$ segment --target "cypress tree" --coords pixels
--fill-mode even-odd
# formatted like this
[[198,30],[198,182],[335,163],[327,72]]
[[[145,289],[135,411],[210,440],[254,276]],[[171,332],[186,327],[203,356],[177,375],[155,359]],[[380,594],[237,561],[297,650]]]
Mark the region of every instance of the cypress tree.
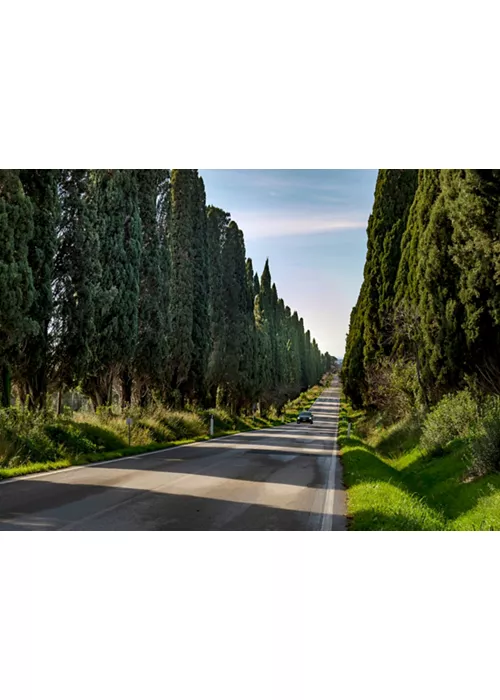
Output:
[[25,193],[29,198],[33,207],[34,235],[29,243],[28,258],[33,277],[34,287],[34,296],[29,315],[37,324],[37,333],[30,336],[16,363],[18,376],[32,407],[43,408],[45,404],[49,378],[50,346],[49,329],[53,311],[53,298],[54,264],[57,241],[57,228],[59,216],[58,187],[59,170],[21,170],[20,177]]
[[411,206],[413,202],[418,182],[418,170],[380,170],[377,180],[373,210],[369,220],[367,232],[368,242],[367,258],[364,278],[366,286],[365,293],[365,364],[370,364],[377,357],[390,352],[391,340],[387,330],[391,325],[396,280],[401,254],[401,240],[405,231]]
[[366,383],[364,365],[364,315],[363,298],[364,286],[363,284],[358,302],[351,312],[349,330],[346,342],[346,350],[342,366],[341,377],[342,377],[343,389],[346,395],[352,402],[355,408],[362,407],[366,390]]
[[11,395],[11,378],[12,374],[11,361],[16,348],[22,348],[30,334],[38,330],[36,322],[28,316],[34,300],[34,289],[32,272],[28,260],[29,253],[28,247],[33,235],[33,209],[23,190],[18,170],[0,170],[0,383],[1,405],[5,407],[10,405]]
[[405,243],[407,226],[419,181],[418,170],[380,170],[377,180],[373,209],[367,228],[367,252],[363,283],[357,303],[352,312],[342,372],[344,390],[356,406],[362,405],[367,388],[366,381],[367,370],[380,358],[391,354],[394,346],[394,328],[393,317],[401,274],[401,248]]
[[301,391],[305,391],[308,387],[307,355],[306,340],[305,334],[304,323],[303,318],[299,318],[299,323],[298,329],[299,339],[300,362],[301,368]]
[[254,297],[257,296],[260,292],[260,281],[257,273],[254,274],[253,283],[253,291]]
[[96,330],[97,344],[94,361],[94,370],[86,381],[87,390],[97,405],[109,405],[112,400],[113,380],[120,378],[122,387],[122,406],[130,405],[132,394],[132,365],[137,346],[142,238],[136,178],[131,170],[92,171],[91,192],[97,215],[96,224],[100,241],[101,280],[99,301],[96,311]]
[[137,382],[140,405],[145,406],[151,399],[151,389],[163,390],[166,379],[166,371],[168,344],[168,253],[166,245],[166,200],[168,196],[169,170],[137,170],[135,174],[138,190],[138,203],[141,221],[142,243],[137,347],[134,359],[134,376]]
[[194,305],[193,294],[195,274],[194,270],[193,255],[195,222],[193,218],[193,202],[196,194],[193,182],[196,176],[194,170],[172,170],[169,198],[167,237],[170,265],[169,286],[169,305],[170,333],[168,357],[171,375],[171,382],[175,402],[180,405],[184,404],[193,355],[193,319]]
[[447,211],[453,227],[452,243],[450,252],[458,271],[458,297],[464,312],[463,328],[467,346],[466,369],[489,383],[492,378],[495,384],[494,390],[498,392],[500,385],[500,364],[498,360],[498,346],[500,339],[500,170],[443,170],[441,178]]
[[192,204],[193,238],[191,251],[193,264],[193,287],[192,294],[193,300],[192,355],[187,382],[187,392],[191,400],[204,405],[207,399],[208,387],[208,368],[210,349],[210,302],[209,253],[207,227],[206,199],[203,181],[197,171],[193,171],[192,184]]
[[254,315],[256,331],[256,345],[257,351],[256,374],[256,393],[259,400],[261,413],[265,416],[269,399],[269,393],[272,380],[272,350],[269,321],[265,308],[262,291],[255,297],[254,308]]
[[242,359],[246,354],[245,343],[248,337],[246,310],[248,299],[246,291],[246,260],[243,234],[235,222],[230,221],[222,247],[222,269],[225,327],[226,334],[225,345],[225,355],[223,385],[223,397],[230,405],[234,412],[238,409],[241,399],[241,380],[240,369],[242,365],[247,363],[248,358]]
[[54,311],[52,322],[55,374],[58,385],[71,387],[85,381],[92,368],[95,349],[98,341],[95,322],[96,307],[100,294],[101,268],[99,258],[99,238],[92,215],[88,193],[89,170],[61,170],[59,194],[60,217],[58,225],[54,270]]
[[211,348],[207,372],[208,378],[208,389],[212,405],[215,405],[218,387],[223,378],[225,361],[226,345],[225,308],[223,286],[222,259],[222,246],[227,234],[227,230],[230,220],[230,215],[222,210],[210,205],[207,210],[207,230],[209,263],[208,267],[210,292],[209,297],[209,308]]
[[254,273],[252,260],[247,258],[245,268],[245,280],[243,306],[244,312],[243,338],[241,359],[240,366],[240,388],[241,404],[245,404],[248,408],[254,403],[258,396],[257,377],[257,342],[254,312],[255,299],[254,290]]

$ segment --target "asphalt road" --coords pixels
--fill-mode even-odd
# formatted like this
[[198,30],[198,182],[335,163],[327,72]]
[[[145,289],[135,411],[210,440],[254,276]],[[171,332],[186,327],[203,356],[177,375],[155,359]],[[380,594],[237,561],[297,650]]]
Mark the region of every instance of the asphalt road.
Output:
[[293,424],[175,448],[152,454],[132,457],[96,465],[71,468],[56,472],[0,482],[0,530],[88,530],[92,531],[135,530],[345,530],[345,501],[336,444],[340,389],[336,387],[325,391],[313,406],[314,426]]

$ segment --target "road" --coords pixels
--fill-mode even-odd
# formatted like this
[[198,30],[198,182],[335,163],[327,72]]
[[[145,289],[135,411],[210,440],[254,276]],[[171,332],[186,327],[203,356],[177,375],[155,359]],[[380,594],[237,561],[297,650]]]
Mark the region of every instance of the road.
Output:
[[0,530],[82,530],[99,531],[122,530],[254,530],[345,530],[345,500],[336,445],[340,387],[326,389],[313,406],[314,426],[292,424],[184,446],[146,455],[0,482]]

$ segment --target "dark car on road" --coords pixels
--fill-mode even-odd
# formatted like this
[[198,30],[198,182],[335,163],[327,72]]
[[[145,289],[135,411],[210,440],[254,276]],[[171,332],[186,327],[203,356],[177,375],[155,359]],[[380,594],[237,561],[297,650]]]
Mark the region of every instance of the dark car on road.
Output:
[[300,413],[297,419],[297,423],[308,423],[312,425],[313,423],[313,416],[312,412],[308,411],[303,411],[305,412]]

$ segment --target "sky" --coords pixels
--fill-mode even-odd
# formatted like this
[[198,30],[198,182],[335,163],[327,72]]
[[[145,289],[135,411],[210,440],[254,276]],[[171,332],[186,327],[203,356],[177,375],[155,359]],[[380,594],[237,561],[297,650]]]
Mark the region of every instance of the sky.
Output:
[[260,275],[268,257],[272,279],[276,284],[279,296],[304,319],[305,326],[316,339],[322,352],[329,352],[339,358],[343,357],[351,310],[357,300],[362,281],[366,250],[366,230],[373,203],[377,170],[200,170],[206,188],[207,202],[226,210],[244,233],[247,257],[251,257],[256,271]]

